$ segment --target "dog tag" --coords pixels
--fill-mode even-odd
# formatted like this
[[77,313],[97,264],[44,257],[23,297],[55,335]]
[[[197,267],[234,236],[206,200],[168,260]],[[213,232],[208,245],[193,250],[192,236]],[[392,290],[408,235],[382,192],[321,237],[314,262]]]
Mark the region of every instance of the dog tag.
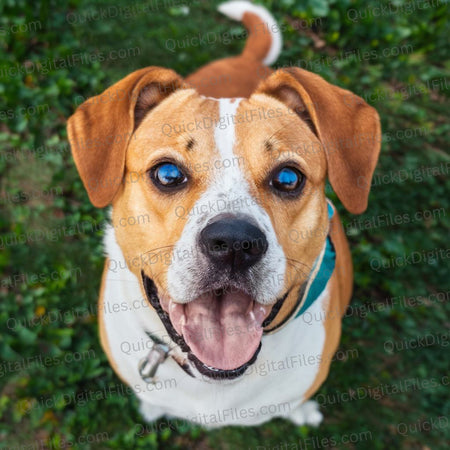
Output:
[[165,344],[154,344],[152,348],[146,357],[141,360],[138,367],[139,373],[143,381],[154,384],[156,381],[155,376],[158,369],[159,365],[165,361],[168,355],[170,348]]

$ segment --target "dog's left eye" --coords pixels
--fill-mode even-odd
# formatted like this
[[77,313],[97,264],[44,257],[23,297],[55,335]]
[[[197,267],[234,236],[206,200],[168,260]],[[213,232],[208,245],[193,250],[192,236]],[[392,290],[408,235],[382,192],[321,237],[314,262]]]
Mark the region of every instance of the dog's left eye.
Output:
[[304,177],[302,173],[297,169],[292,167],[283,167],[276,172],[270,180],[270,184],[273,188],[282,193],[294,194],[300,191],[303,184]]
[[161,163],[150,170],[150,176],[153,182],[156,186],[160,188],[167,189],[180,188],[187,182],[187,178],[182,171],[178,166],[172,163]]

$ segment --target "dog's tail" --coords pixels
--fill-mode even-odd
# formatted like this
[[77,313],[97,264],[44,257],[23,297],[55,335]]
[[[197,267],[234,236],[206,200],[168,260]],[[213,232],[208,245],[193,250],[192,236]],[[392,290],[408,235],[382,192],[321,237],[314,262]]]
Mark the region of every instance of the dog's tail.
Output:
[[229,1],[219,5],[218,11],[230,18],[242,22],[248,31],[249,35],[246,44],[242,53],[243,56],[261,61],[266,65],[271,65],[276,61],[281,51],[282,45],[282,36],[278,24],[266,8],[251,3],[247,1]]

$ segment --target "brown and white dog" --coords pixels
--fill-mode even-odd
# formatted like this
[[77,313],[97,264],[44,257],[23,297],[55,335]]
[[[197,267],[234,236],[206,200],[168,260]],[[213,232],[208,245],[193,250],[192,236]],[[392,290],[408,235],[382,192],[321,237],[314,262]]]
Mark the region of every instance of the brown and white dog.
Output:
[[250,33],[242,55],[213,62],[184,79],[171,70],[153,66],[133,72],[101,94],[84,102],[68,121],[68,134],[75,162],[93,205],[100,207],[111,205],[111,225],[106,231],[105,241],[107,254],[99,302],[100,340],[116,373],[141,399],[141,412],[149,422],[165,414],[210,426],[237,424],[255,425],[280,415],[298,424],[318,424],[323,419],[316,403],[308,400],[325,380],[340,338],[342,315],[351,297],[353,277],[349,248],[337,213],[324,194],[327,176],[344,207],[354,214],[366,210],[371,179],[380,149],[380,122],[376,111],[357,96],[297,67],[273,71],[266,66],[276,60],[281,47],[281,33],[274,19],[263,7],[240,1],[222,4],[218,9],[231,18],[242,21]]

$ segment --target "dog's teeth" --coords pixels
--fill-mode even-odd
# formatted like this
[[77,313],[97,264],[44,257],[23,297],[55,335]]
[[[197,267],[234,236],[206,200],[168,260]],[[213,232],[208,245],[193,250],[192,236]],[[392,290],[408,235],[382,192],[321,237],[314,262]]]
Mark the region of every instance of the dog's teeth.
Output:
[[256,318],[254,312],[252,311],[250,311],[249,314],[252,320],[256,322]]
[[184,305],[179,303],[177,303],[172,300],[170,300],[169,303],[169,311],[172,313],[177,309],[183,308]]
[[267,314],[268,308],[265,307],[261,305],[257,305],[259,306],[255,308],[252,312],[258,317],[258,321],[261,322]]
[[185,326],[186,324],[186,316],[183,314],[180,318],[179,323],[181,327]]

